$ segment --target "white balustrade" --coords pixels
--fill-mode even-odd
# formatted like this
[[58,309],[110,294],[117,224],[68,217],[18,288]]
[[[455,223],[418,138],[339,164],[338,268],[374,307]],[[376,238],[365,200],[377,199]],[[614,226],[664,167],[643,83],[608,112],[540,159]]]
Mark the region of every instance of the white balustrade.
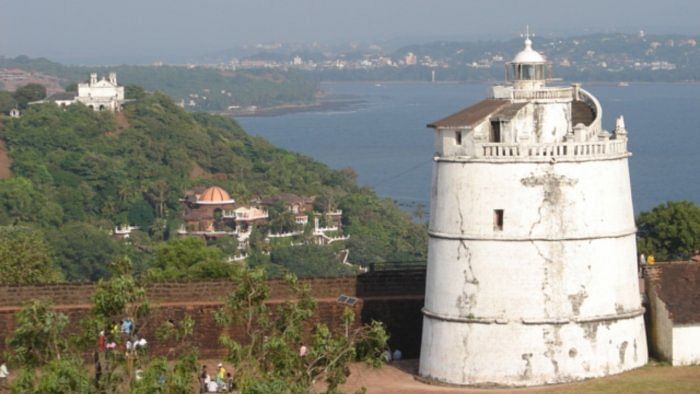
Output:
[[573,89],[569,87],[564,88],[549,88],[533,90],[529,89],[519,90],[512,90],[512,99],[519,100],[571,100],[573,97]]
[[526,145],[495,143],[476,144],[475,149],[476,157],[483,158],[505,158],[523,157],[538,158],[542,157],[567,158],[583,158],[612,156],[627,153],[627,140],[612,140],[608,141],[603,141],[575,143],[542,144],[534,145]]

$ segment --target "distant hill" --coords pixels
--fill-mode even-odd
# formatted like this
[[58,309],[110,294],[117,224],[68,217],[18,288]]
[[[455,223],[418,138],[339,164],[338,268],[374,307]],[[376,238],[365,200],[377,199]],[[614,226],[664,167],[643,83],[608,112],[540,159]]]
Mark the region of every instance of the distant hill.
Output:
[[223,71],[211,68],[179,66],[142,66],[130,65],[108,66],[70,66],[56,63],[44,58],[33,59],[25,56],[20,56],[13,58],[0,57],[0,69],[11,69],[16,68],[58,77],[64,88],[73,83],[87,81],[91,72],[106,74],[111,71],[117,72],[120,85],[138,85],[150,91],[164,91],[176,101],[183,100],[189,109],[200,111],[224,111],[230,106],[253,106],[267,107],[285,104],[306,104],[314,102],[318,88],[318,79],[309,74],[296,71],[257,70],[235,71]]

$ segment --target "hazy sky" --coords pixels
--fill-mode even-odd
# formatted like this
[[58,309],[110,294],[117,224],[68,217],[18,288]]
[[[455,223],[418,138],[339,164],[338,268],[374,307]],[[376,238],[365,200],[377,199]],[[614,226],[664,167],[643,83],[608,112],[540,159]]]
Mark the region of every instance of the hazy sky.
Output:
[[344,0],[98,0],[0,0],[0,56],[24,54],[62,60],[99,58],[125,59],[195,55],[220,50],[247,43],[282,41],[309,42],[369,41],[402,38],[424,39],[445,37],[469,39],[482,38],[506,38],[516,36],[528,22],[539,35],[574,34],[589,31],[635,31],[642,28],[650,32],[699,33],[700,0],[500,0]]

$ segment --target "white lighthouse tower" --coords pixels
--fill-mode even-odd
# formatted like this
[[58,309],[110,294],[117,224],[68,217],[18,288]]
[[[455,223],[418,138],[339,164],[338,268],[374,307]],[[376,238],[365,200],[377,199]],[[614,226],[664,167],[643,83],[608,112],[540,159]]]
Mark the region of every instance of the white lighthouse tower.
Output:
[[595,97],[575,84],[571,86],[547,86],[548,64],[527,36],[524,49],[506,66],[506,82],[493,88],[491,97],[428,126],[435,129],[435,141],[428,266],[419,374],[425,379],[460,385],[485,384],[520,386],[556,383],[614,374],[646,364],[647,348],[636,266],[635,231],[628,166],[627,134],[621,116],[612,134],[601,127],[602,109]]

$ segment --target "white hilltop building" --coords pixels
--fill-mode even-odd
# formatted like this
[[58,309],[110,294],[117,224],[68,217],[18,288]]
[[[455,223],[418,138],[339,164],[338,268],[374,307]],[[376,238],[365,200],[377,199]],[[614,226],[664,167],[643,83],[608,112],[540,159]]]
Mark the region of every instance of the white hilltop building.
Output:
[[548,62],[534,49],[528,36],[524,48],[506,67],[506,82],[494,87],[491,97],[428,126],[435,129],[435,143],[427,277],[419,374],[426,380],[461,385],[527,386],[566,382],[614,374],[644,365],[647,361],[647,347],[636,263],[635,229],[628,166],[627,133],[621,116],[612,134],[601,127],[602,109],[597,99],[577,84],[570,86],[547,86]]
[[79,102],[96,111],[101,111],[108,110],[114,112],[121,111],[123,102],[126,102],[124,87],[118,85],[116,73],[110,72],[107,78],[102,78],[98,80],[96,73],[91,73],[89,82],[78,84],[78,90],[77,95],[73,92],[63,92],[55,94],[44,100],[54,102],[60,106],[66,106]]

